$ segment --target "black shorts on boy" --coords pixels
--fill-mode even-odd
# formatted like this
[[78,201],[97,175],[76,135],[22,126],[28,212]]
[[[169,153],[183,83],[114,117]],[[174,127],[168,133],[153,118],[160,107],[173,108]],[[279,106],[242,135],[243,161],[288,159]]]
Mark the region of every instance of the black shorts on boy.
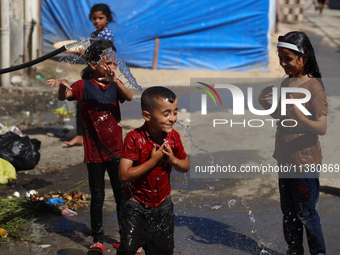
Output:
[[121,231],[121,243],[116,255],[135,255],[139,247],[142,247],[146,251],[148,255],[172,255],[174,248],[174,207],[170,196],[158,207],[147,207],[133,198],[130,198],[123,206],[120,213],[121,226],[123,231]]

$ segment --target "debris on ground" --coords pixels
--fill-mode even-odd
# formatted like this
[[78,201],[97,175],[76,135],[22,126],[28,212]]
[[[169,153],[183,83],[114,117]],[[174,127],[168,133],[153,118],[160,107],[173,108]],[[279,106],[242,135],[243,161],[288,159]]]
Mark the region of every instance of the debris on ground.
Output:
[[52,191],[48,193],[43,194],[37,193],[31,193],[33,192],[26,193],[26,199],[30,200],[33,204],[36,211],[41,212],[53,211],[55,213],[61,214],[63,210],[67,208],[71,210],[77,210],[77,209],[89,206],[90,202],[90,195],[81,193],[81,192],[77,190],[70,193],[65,192],[65,193],[58,191]]
[[11,240],[35,242],[27,237],[31,224],[29,220],[33,216],[35,212],[40,213],[47,213],[52,212],[58,215],[71,216],[77,216],[76,210],[80,208],[89,206],[90,202],[90,195],[82,193],[78,189],[71,192],[52,191],[48,193],[40,193],[35,190],[31,190],[24,194],[20,194],[17,191],[13,193],[13,196],[9,196],[6,198],[0,198],[0,227],[6,230],[9,236],[5,238],[1,238],[0,242],[7,242]]

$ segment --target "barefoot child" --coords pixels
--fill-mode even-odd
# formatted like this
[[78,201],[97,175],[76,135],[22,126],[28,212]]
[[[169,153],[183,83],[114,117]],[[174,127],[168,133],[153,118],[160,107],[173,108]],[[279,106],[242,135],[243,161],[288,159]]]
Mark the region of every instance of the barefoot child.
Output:
[[190,165],[179,135],[173,128],[177,119],[178,101],[175,94],[170,90],[164,87],[152,87],[145,90],[142,95],[141,100],[142,114],[145,121],[143,126],[128,133],[124,142],[124,146],[123,157],[120,164],[120,177],[123,182],[126,182],[126,193],[129,198],[125,203],[121,211],[121,244],[117,252],[118,255],[126,254],[135,254],[139,247],[143,247],[146,253],[150,255],[168,255],[173,254],[174,244],[174,225],[173,204],[170,197],[171,188],[170,185],[170,173],[173,168],[178,171],[183,173],[188,171]]
[[[278,52],[280,63],[288,77],[282,81],[281,87],[297,87],[306,89],[312,94],[309,101],[302,105],[313,115],[309,116],[305,115],[293,104],[287,105],[287,115],[282,116],[280,106],[271,116],[279,120],[276,134],[274,158],[278,161],[278,165],[289,166],[294,166],[303,173],[279,173],[279,184],[281,208],[283,213],[283,224],[284,236],[288,246],[287,255],[304,255],[303,240],[303,226],[305,226],[310,254],[315,255],[326,254],[325,244],[321,227],[320,218],[316,208],[319,196],[319,182],[318,175],[311,174],[309,170],[320,165],[322,158],[321,149],[318,136],[326,134],[327,126],[327,101],[314,51],[309,39],[305,33],[294,31],[278,38]],[[266,87],[259,96],[259,103],[266,109],[270,109],[271,94],[272,87]],[[305,96],[300,93],[291,93],[288,98],[301,98]],[[291,120],[285,120],[286,126],[279,124],[286,119],[292,119],[296,121],[297,127],[286,127],[287,126],[294,126],[295,122]]]
[[[112,41],[102,40],[98,40],[92,42],[85,52],[87,62],[87,66],[82,72],[82,79],[69,86],[66,79],[48,80],[47,83],[50,87],[59,85],[58,96],[59,100],[71,99],[76,100],[80,103],[82,123],[84,138],[84,152],[85,156],[84,161],[87,167],[91,196],[90,215],[93,240],[94,244],[91,246],[88,254],[99,254],[93,252],[97,249],[104,250],[103,241],[104,231],[102,221],[102,208],[105,196],[104,189],[105,184],[104,180],[105,170],[107,170],[115,198],[117,209],[117,216],[126,198],[124,191],[124,184],[120,182],[118,174],[120,159],[123,147],[121,120],[119,103],[132,100],[132,94],[115,76],[114,70],[116,67],[113,61],[114,56],[110,52],[110,50],[115,50]],[[120,223],[120,219],[118,215],[118,223]]]

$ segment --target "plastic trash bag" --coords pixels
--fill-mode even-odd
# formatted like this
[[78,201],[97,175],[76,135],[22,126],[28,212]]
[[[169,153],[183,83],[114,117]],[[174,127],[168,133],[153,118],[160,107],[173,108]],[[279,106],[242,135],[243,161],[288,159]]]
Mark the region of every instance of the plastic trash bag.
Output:
[[38,139],[31,139],[27,136],[20,136],[12,132],[7,132],[7,133],[0,135],[0,157],[8,161],[14,166],[16,170],[29,170],[34,168],[38,163],[40,159],[40,155],[39,151],[41,143]]
[[59,206],[61,206],[65,204],[65,202],[60,198],[50,198],[39,201],[34,208],[37,212],[45,213],[51,211],[55,212],[56,213],[61,213],[61,211],[59,208]]
[[9,180],[14,180],[17,178],[16,175],[16,171],[13,165],[6,160],[0,158],[0,184],[7,184]]
[[46,203],[52,208],[53,204],[58,205],[56,206],[63,205],[65,204],[63,200],[64,199],[58,198],[49,198]]

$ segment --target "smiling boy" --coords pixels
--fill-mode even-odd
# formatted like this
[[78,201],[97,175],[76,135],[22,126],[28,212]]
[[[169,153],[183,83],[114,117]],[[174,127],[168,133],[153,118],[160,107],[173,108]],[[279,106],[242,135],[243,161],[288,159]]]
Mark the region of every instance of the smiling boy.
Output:
[[146,89],[143,93],[141,99],[142,114],[145,121],[143,126],[132,131],[127,134],[124,144],[123,157],[120,163],[120,177],[121,181],[126,183],[125,191],[130,199],[126,201],[121,212],[121,217],[122,221],[121,228],[121,244],[116,254],[135,254],[139,247],[143,247],[147,254],[154,255],[168,255],[173,254],[174,244],[174,225],[173,204],[170,197],[171,190],[170,183],[170,173],[173,166],[175,170],[185,173],[189,170],[190,164],[181,142],[180,135],[172,128],[177,119],[178,101],[176,95],[170,90],[164,87],[157,86]]

